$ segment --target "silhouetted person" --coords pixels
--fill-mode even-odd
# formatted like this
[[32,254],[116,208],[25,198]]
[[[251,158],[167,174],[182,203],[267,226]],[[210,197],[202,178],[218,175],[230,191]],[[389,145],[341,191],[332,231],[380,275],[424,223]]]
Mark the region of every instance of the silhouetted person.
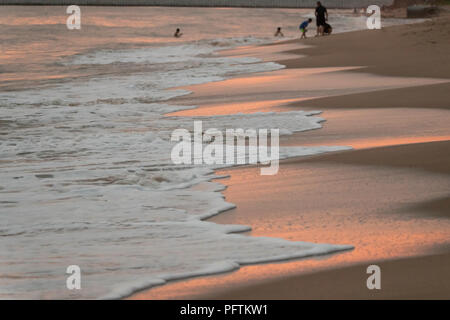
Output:
[[184,34],[182,33],[181,33],[179,28],[177,28],[175,34],[174,32],[174,37],[178,38],[182,36]]
[[328,15],[327,10],[324,6],[323,7],[320,1],[319,2],[318,0],[317,5],[315,12],[317,28],[317,35],[323,35],[324,27],[325,24],[328,19]]
[[274,35],[276,37],[284,37],[284,35],[281,30],[281,27],[278,27]]

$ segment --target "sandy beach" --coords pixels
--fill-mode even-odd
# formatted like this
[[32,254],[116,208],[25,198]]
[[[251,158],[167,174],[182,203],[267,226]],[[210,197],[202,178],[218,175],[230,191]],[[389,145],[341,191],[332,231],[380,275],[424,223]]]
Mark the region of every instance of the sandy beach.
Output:
[[[231,273],[176,282],[141,292],[131,297],[135,299],[168,299],[191,298],[214,299],[450,299],[450,293],[450,252],[448,242],[450,234],[449,205],[450,175],[450,73],[449,52],[450,17],[448,11],[424,23],[385,28],[381,30],[351,32],[327,37],[295,41],[225,53],[237,55],[250,55],[255,51],[265,51],[264,59],[275,59],[288,67],[284,70],[230,79],[225,81],[188,87],[195,93],[177,100],[185,103],[194,102],[201,107],[192,110],[180,111],[178,115],[224,114],[235,112],[303,110],[321,110],[326,121],[321,129],[296,133],[281,140],[283,145],[351,145],[354,150],[282,161],[278,175],[271,177],[260,176],[257,167],[235,168],[216,172],[231,177],[219,180],[228,188],[224,192],[226,200],[238,206],[209,220],[221,224],[243,224],[253,227],[249,235],[276,237],[292,240],[326,243],[352,244],[356,249],[335,255],[261,265],[249,265]],[[366,286],[366,267],[371,264],[379,265],[382,272],[382,290],[368,290]]]
[[[299,40],[299,23],[315,15],[313,9],[119,6],[81,6],[81,29],[71,28],[66,6],[2,6],[0,21],[2,26],[0,58],[0,209],[3,215],[0,230],[0,299],[379,299],[450,299],[449,259],[450,213],[450,117],[449,8],[430,20],[404,20],[401,8],[384,12],[382,30],[367,30],[367,17],[350,9],[329,9],[333,35],[315,38],[315,22],[309,27],[308,40]],[[260,130],[258,143],[267,144],[260,134],[269,128],[272,147],[280,129],[280,166],[275,175],[263,175],[259,165],[242,165],[238,148],[211,162],[212,146],[222,147],[224,133],[228,141],[230,130]],[[381,267],[381,290],[369,290],[366,285],[368,265]],[[284,38],[273,37],[276,29],[283,29]],[[184,36],[173,36],[178,27]]]

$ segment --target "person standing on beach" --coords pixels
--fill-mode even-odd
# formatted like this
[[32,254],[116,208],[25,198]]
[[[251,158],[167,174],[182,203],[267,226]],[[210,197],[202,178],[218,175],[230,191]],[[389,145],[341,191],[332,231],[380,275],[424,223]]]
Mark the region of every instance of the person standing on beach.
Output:
[[304,21],[300,24],[299,28],[302,33],[301,37],[299,38],[302,39],[306,39],[306,35],[307,29],[306,29],[310,22],[311,24],[312,20],[310,17],[309,19]]
[[316,36],[325,34],[324,33],[324,28],[325,24],[328,19],[328,15],[327,10],[324,6],[323,7],[320,1],[319,2],[318,0],[317,5],[315,12],[317,28],[317,34]]

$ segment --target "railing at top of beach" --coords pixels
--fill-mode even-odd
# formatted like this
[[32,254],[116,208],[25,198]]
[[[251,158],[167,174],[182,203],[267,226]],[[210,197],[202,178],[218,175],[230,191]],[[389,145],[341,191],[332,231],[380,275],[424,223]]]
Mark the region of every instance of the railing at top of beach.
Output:
[[[261,7],[284,8],[312,8],[316,6],[317,0],[0,0],[0,5],[81,5],[104,6],[181,6],[204,7]],[[389,6],[393,4],[394,0],[322,0],[323,5],[329,8],[362,8],[371,5]]]

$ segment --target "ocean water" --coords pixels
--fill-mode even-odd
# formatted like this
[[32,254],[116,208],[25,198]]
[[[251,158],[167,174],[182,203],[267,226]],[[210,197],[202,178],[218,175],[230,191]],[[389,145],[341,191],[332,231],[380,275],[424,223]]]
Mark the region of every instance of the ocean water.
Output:
[[[170,99],[190,93],[177,87],[223,80],[236,75],[283,69],[282,65],[247,57],[222,57],[217,50],[272,41],[273,27],[283,23],[287,37],[296,36],[296,26],[300,20],[313,14],[307,10],[156,8],[82,8],[82,31],[66,31],[64,7],[5,7],[0,16],[0,23],[7,31],[2,34],[0,73],[2,80],[0,97],[0,298],[121,298],[138,290],[171,280],[234,270],[242,265],[323,254],[349,249],[350,245],[318,244],[248,236],[238,233],[250,230],[251,226],[219,225],[203,220],[235,206],[224,200],[221,185],[213,182],[215,166],[173,165],[169,155],[174,144],[169,137],[177,127],[192,131],[194,121],[201,120],[204,128],[216,128],[223,131],[227,128],[280,128],[282,134],[320,128],[322,120],[317,112],[294,111],[282,113],[262,113],[196,117],[168,117],[167,113],[196,107],[172,104]],[[339,10],[334,17],[336,30],[345,31],[363,28],[362,18]],[[279,148],[281,158],[340,150],[347,148],[340,146]],[[77,264],[82,270],[81,290],[66,290],[66,267]],[[171,37],[174,27],[182,25],[186,36],[176,40]]]

